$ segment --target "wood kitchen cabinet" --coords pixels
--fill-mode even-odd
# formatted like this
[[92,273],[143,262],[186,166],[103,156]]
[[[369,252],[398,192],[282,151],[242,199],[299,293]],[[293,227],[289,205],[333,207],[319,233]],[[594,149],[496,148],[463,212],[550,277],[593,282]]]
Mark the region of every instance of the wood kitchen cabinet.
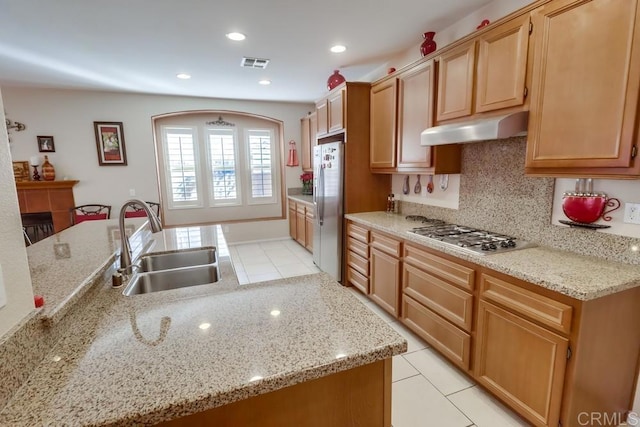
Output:
[[[640,175],[640,166],[636,160],[638,100],[640,80],[640,8],[637,0],[619,1],[596,1],[556,0],[534,10],[532,41],[534,53],[526,162],[526,174],[562,176],[611,176]],[[593,37],[593,29],[598,29],[598,36]]]
[[346,257],[347,283],[353,285],[366,295],[370,294],[369,283],[369,230],[351,222],[347,222],[347,230]]
[[439,122],[512,107],[524,108],[526,93],[526,76],[528,55],[530,20],[529,14],[524,14],[481,34],[474,40],[444,53],[438,57],[437,104],[437,121]]
[[301,119],[301,132],[300,163],[303,171],[313,171],[313,148],[316,144],[316,113],[314,112]]
[[373,173],[416,172],[430,174],[459,173],[461,161],[460,156],[461,150],[458,145],[427,147],[421,146],[420,135],[423,130],[432,126],[433,109],[434,73],[433,61],[429,60],[400,73],[398,77],[389,78],[373,85],[371,97],[371,143],[370,166]]
[[401,254],[401,242],[391,237],[372,230],[370,234],[370,297],[381,307],[395,317],[398,317],[400,308],[399,299],[401,263],[399,258]]
[[317,127],[317,137],[321,137],[343,131],[345,127],[345,89],[346,85],[342,84],[330,91],[329,95],[316,103]]
[[640,332],[639,287],[587,301],[578,300],[571,297],[403,239],[394,235],[373,230],[361,223],[347,220],[347,254],[349,283],[365,293],[374,302],[393,315],[445,357],[533,425],[551,427],[580,425],[578,416],[584,413],[606,413],[620,421],[632,403],[639,352]]
[[466,371],[470,371],[471,353],[471,335],[473,323],[474,286],[475,274],[474,269],[421,248],[405,243],[404,248],[402,270],[402,322],[459,367]]
[[[478,382],[506,401],[537,426],[558,426],[565,371],[568,357],[569,339],[559,333],[569,334],[573,307],[518,287],[506,281],[484,274],[481,279],[481,292],[478,313],[475,373]],[[500,302],[505,308],[501,308],[488,301]],[[544,327],[530,320],[546,323]]]
[[289,228],[290,237],[295,240],[301,245],[311,252],[313,251],[313,226],[315,217],[313,204],[300,201],[289,198],[288,200]]
[[372,170],[394,168],[396,167],[396,120],[397,86],[397,79],[393,78],[372,86],[371,93],[371,104],[370,108],[371,112],[370,166]]

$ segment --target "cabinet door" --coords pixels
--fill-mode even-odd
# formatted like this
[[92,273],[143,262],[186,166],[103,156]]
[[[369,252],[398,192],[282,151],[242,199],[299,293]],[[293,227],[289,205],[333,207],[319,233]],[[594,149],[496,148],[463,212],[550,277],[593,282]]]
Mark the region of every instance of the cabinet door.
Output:
[[303,246],[305,246],[306,232],[306,226],[305,209],[304,205],[297,204],[296,215],[296,238],[297,242]]
[[476,348],[475,353],[475,376],[477,381],[510,405],[536,426],[558,426],[565,370],[567,360],[568,340],[537,325],[484,301],[480,301],[479,305]]
[[372,170],[394,168],[396,167],[396,112],[397,90],[397,79],[393,78],[385,81],[372,87],[371,91],[370,112],[371,123],[370,146],[370,166]]
[[425,147],[420,145],[421,132],[433,125],[433,111],[434,65],[433,61],[428,61],[399,76],[398,103],[398,144],[397,164],[398,168],[409,167],[422,167],[427,168],[431,166],[431,147]]
[[316,110],[317,128],[316,127],[317,133],[316,131],[317,136],[322,136],[328,133],[328,107],[327,100],[324,100],[317,104]]
[[[317,146],[317,114],[315,111],[308,115],[309,121],[309,133],[310,147]],[[310,154],[312,164],[313,150],[311,147]],[[313,167],[313,165],[310,166]]]
[[305,222],[305,246],[309,251],[313,251],[314,224],[314,218],[315,218],[312,208],[307,207],[306,211]]
[[370,258],[370,295],[373,300],[385,310],[398,318],[400,274],[400,261],[396,258],[372,247]]
[[[295,206],[295,202],[289,201],[289,207],[288,211],[289,215],[289,232],[292,239],[297,240],[297,226],[296,222],[297,218]],[[293,203],[293,208],[292,206]]]
[[304,117],[306,118],[301,119],[301,133],[300,156],[301,166],[303,171],[312,171],[311,158],[311,151],[310,128],[310,121],[308,117]]
[[437,108],[437,120],[440,121],[472,115],[475,54],[475,42],[472,43],[453,50],[442,55],[438,59],[438,85]]
[[533,40],[535,62],[533,66],[526,162],[527,172],[537,172],[534,168],[562,168],[560,172],[579,172],[585,168],[626,168],[632,165],[632,153],[640,76],[640,37],[638,0],[568,1],[553,1],[533,12]]
[[344,129],[344,90],[339,90],[337,93],[329,97],[327,101],[328,107],[328,132],[335,132]]
[[529,35],[529,26],[530,18],[528,14],[503,24],[479,37],[478,48],[475,112],[483,112],[521,105],[525,102],[525,81]]

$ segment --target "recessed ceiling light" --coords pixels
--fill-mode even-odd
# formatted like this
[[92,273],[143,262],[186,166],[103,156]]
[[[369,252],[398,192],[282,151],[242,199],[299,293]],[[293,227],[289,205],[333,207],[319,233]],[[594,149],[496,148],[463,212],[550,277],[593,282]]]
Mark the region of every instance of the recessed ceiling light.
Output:
[[202,330],[206,330],[210,328],[211,326],[211,324],[209,323],[203,323],[199,325],[199,328]]
[[190,79],[192,75],[184,73],[180,73],[176,75],[177,78],[182,79]]
[[346,51],[346,47],[343,45],[335,45],[330,48],[330,50],[331,52],[336,53],[341,53]]
[[280,315],[281,314],[280,310],[275,309],[270,312],[271,316],[276,317]]
[[230,39],[230,40],[239,41],[245,40],[246,36],[244,34],[237,32],[231,32],[226,34],[226,37]]
[[264,79],[257,82],[261,85],[270,85],[271,83],[271,81],[267,79]]

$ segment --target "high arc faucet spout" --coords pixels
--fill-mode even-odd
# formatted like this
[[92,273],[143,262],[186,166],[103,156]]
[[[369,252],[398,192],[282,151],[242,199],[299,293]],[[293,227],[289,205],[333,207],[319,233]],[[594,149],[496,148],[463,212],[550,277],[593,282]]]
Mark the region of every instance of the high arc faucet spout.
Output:
[[131,252],[130,243],[126,235],[124,223],[126,210],[128,206],[138,205],[145,211],[148,217],[151,229],[153,233],[161,231],[162,227],[161,223],[158,217],[149,206],[148,204],[141,200],[137,199],[130,199],[125,202],[120,210],[119,219],[119,226],[121,243],[120,264],[120,270],[125,274],[130,274],[132,269]]

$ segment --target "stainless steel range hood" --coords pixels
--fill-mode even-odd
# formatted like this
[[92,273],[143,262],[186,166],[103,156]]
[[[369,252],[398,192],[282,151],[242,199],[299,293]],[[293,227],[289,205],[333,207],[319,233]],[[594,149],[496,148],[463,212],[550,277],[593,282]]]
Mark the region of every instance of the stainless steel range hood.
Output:
[[455,123],[438,126],[426,129],[421,134],[421,145],[426,146],[441,145],[457,143],[467,143],[507,138],[526,134],[528,121],[528,111],[522,111],[500,116],[480,119],[472,121]]

